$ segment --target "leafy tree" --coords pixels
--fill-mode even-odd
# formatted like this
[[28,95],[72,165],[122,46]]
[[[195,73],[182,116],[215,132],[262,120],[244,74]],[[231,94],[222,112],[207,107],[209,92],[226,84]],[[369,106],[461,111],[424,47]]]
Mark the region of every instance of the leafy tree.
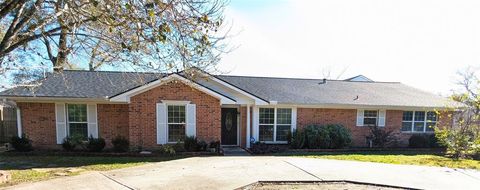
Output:
[[[166,71],[179,70],[192,67],[204,69],[214,66],[219,60],[219,56],[227,50],[224,42],[228,30],[221,30],[224,24],[223,11],[226,4],[224,0],[121,0],[0,0],[0,76],[7,77],[12,77],[11,73],[25,72],[29,73],[40,73],[53,69],[60,72],[63,68],[74,69],[83,69],[96,70],[107,65],[120,70],[126,69]],[[41,70],[36,72],[31,70]]]
[[442,124],[435,129],[435,134],[438,139],[440,144],[447,147],[447,153],[456,158],[463,158],[480,154],[480,90],[479,86],[480,82],[474,69],[468,68],[458,74],[461,78],[458,83],[463,89],[457,92],[452,95],[452,99],[462,103],[461,107],[455,106],[450,110],[451,114],[444,116],[453,121],[452,123]]

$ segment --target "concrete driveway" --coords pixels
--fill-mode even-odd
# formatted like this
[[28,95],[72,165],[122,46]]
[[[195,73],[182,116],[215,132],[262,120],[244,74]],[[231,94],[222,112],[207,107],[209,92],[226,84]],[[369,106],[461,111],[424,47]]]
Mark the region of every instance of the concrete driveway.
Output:
[[472,170],[450,169],[448,168],[385,164],[364,162],[286,157],[196,157],[151,164],[135,167],[105,172],[91,172],[77,176],[61,178],[28,184],[23,184],[6,188],[10,189],[93,189],[233,189],[261,180],[273,181],[278,180],[347,180],[425,189],[480,189],[480,172]]

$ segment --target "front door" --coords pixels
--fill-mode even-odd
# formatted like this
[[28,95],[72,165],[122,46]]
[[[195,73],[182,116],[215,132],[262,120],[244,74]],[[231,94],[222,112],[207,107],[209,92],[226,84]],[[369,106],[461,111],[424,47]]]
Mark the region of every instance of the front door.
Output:
[[235,108],[222,108],[221,117],[221,141],[223,145],[237,145],[237,109]]

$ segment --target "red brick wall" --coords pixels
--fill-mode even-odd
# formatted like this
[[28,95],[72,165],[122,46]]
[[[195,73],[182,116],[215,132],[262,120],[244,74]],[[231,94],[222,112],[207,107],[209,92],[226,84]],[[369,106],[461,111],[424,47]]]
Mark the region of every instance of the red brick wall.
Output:
[[128,104],[97,104],[97,113],[99,136],[105,139],[107,144],[107,148],[111,146],[111,140],[117,136],[121,136],[128,139],[129,135],[129,114],[128,110],[129,108]]
[[56,133],[55,110],[55,104],[51,103],[17,103],[21,111],[22,130],[32,141],[32,145],[36,148],[60,148],[56,143]]
[[164,100],[191,101],[191,103],[196,104],[196,114],[197,118],[196,123],[196,127],[197,137],[208,142],[212,140],[221,140],[221,108],[219,100],[209,95],[191,87],[181,82],[172,81],[172,82],[160,86],[130,98],[129,113],[129,122],[130,126],[129,131],[131,146],[153,147],[157,146],[156,141],[156,104]]

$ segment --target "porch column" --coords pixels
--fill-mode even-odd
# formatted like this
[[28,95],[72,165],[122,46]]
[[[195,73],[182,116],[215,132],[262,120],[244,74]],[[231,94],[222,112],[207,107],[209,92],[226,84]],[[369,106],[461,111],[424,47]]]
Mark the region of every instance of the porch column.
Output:
[[247,104],[246,115],[247,113],[246,120],[247,120],[246,123],[246,147],[249,148],[250,148],[250,140],[251,136],[250,125],[251,127],[250,122],[251,124],[250,119],[250,106],[251,105]]
[[16,111],[17,117],[17,127],[18,137],[22,137],[22,130],[21,115],[20,109],[17,105]]

